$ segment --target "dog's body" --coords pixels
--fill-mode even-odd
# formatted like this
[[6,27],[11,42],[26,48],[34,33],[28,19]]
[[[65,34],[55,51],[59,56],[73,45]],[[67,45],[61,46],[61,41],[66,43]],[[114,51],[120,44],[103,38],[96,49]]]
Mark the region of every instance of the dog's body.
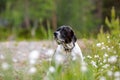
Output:
[[65,60],[67,55],[67,57],[70,56],[72,57],[72,60],[80,59],[78,60],[83,61],[83,58],[81,50],[79,46],[76,41],[77,41],[77,39],[72,29],[68,26],[61,26],[61,27],[57,29],[54,33],[54,37],[56,41],[58,44],[58,46],[55,52],[55,56],[59,54],[60,55],[64,56],[64,58]]
[[75,47],[70,51],[66,52],[63,46],[64,45],[58,45],[57,49],[56,50],[55,55],[59,54],[65,57],[68,56],[72,55],[70,56],[72,56],[72,60],[80,59],[80,61],[83,61],[83,58],[81,50],[78,44],[76,43],[75,42]]

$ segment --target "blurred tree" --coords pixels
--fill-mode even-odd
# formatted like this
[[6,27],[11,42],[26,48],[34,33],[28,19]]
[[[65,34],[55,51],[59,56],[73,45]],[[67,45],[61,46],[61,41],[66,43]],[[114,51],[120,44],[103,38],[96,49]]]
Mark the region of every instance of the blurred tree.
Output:
[[[6,6],[4,6],[0,7],[0,11],[2,8],[6,8],[3,10],[7,10],[2,14],[6,13],[6,14],[1,16],[4,16],[6,18],[11,18],[11,19],[17,16],[17,17],[21,17],[19,18],[23,19],[25,18],[26,21],[25,21],[28,26],[30,23],[28,25],[28,20],[33,19],[31,20],[35,20],[38,19],[36,20],[42,19],[42,20],[51,18],[51,16],[55,8],[54,0],[16,0],[18,1],[14,0],[2,0],[3,3],[0,4],[5,5],[6,3]],[[11,16],[9,15],[8,14],[11,14]]]
[[[45,27],[46,26],[47,29],[47,23],[51,23],[50,22],[52,18],[53,13],[54,14],[53,12],[55,12],[55,0],[2,0],[6,6],[1,6],[4,7],[4,13],[3,11],[0,15],[10,22],[13,25],[10,25],[14,27],[12,27],[12,31],[15,33],[18,33],[22,25],[23,28],[21,29],[34,30],[34,32],[36,32],[35,30],[39,28],[41,26]],[[45,21],[45,24],[44,23]]]
[[[64,25],[68,25],[72,26],[80,38],[86,35],[88,36],[96,30],[101,23],[100,23],[102,19],[104,23],[104,20],[105,16],[108,16],[108,20],[110,18],[108,13],[110,13],[110,10],[112,6],[115,6],[117,16],[118,15],[120,15],[120,9],[119,11],[120,5],[120,0],[80,0],[0,0],[0,25],[1,23],[3,27],[4,26],[3,23],[6,25],[11,27],[7,29],[9,30],[9,29],[11,30],[13,34],[18,35],[17,33],[21,34],[24,36],[26,35],[23,35],[29,33],[30,37],[31,35],[35,36],[36,31],[38,35],[43,34],[43,35],[47,32],[48,35],[50,32],[51,26],[54,30],[58,24],[58,26]],[[85,35],[82,34],[84,33]]]
[[92,12],[95,8],[95,6],[92,0],[59,0],[57,12],[58,20],[58,25],[70,25],[75,29],[77,34],[79,34],[83,35],[83,33],[87,33],[87,35],[94,31],[97,26],[97,24],[99,20],[98,18],[98,20],[94,17],[96,16],[93,16]]
[[102,13],[102,22],[105,26],[104,27],[104,31],[108,31],[109,29],[110,28],[106,25],[104,19],[105,21],[106,15],[110,21],[111,19],[111,15],[109,14],[111,10],[112,7],[114,7],[116,11],[116,15],[120,16],[120,0],[102,0],[103,4],[102,8],[103,6]]
[[107,15],[110,19],[110,16],[112,15],[109,14],[111,10],[111,9],[114,5],[116,12],[116,13],[119,17],[120,15],[120,0],[103,0],[103,15],[102,13],[103,17],[104,20]]
[[5,5],[6,1],[7,0],[0,0],[0,13],[4,11],[5,10],[6,4]]

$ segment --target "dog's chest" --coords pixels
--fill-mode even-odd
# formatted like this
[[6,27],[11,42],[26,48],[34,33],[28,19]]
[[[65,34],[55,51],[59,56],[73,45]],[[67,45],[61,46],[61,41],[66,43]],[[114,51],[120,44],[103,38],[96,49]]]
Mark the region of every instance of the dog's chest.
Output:
[[83,58],[81,50],[78,44],[76,42],[75,45],[73,49],[69,52],[65,51],[64,47],[62,45],[58,45],[57,49],[56,50],[55,55],[59,54],[65,57],[68,56],[66,57],[70,56],[74,59],[76,59],[78,56],[83,62]]
[[56,53],[59,54],[61,54],[66,55],[67,53],[62,45],[58,45],[57,50],[56,48]]

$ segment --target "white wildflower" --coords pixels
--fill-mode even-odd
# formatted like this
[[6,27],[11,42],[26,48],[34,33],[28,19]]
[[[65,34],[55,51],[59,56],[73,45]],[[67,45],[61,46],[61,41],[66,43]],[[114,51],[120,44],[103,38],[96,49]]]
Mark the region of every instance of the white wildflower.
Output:
[[87,64],[83,61],[81,64],[81,69],[79,69],[83,72],[86,72],[87,70]]
[[99,80],[106,80],[106,79],[103,75],[102,78],[101,76]]
[[105,59],[104,58],[103,63],[106,63],[107,61],[107,59]]
[[87,71],[87,67],[85,66],[81,66],[81,70],[82,72],[86,72]]
[[15,63],[19,61],[15,58],[14,58],[11,60]]
[[89,54],[87,57],[87,58],[91,59],[92,58]]
[[112,49],[108,47],[107,50],[110,51]]
[[113,74],[113,73],[110,69],[107,73],[108,76],[112,76]]
[[114,51],[112,52],[115,54],[118,52]]
[[95,68],[99,67],[97,66],[95,61],[92,60],[91,63]]
[[35,67],[31,67],[28,72],[29,74],[33,74],[36,73],[37,69]]
[[108,64],[106,64],[102,66],[102,67],[106,69],[111,65]]
[[33,50],[29,55],[29,59],[38,59],[39,57],[39,52],[37,50]]
[[55,56],[55,60],[56,64],[62,64],[64,61],[64,56],[59,54],[56,54]]
[[108,62],[111,63],[115,63],[117,60],[117,56],[112,56],[108,58]]
[[107,48],[104,46],[103,45],[101,49],[104,50]]
[[120,77],[118,77],[113,80],[120,80]]
[[32,66],[33,65],[36,63],[36,60],[34,59],[30,59],[29,62]]
[[102,61],[101,63],[100,61],[100,65],[103,65]]
[[0,55],[0,59],[2,59],[2,60],[6,58],[1,54]]
[[104,45],[104,42],[100,43],[103,45]]
[[29,63],[33,65],[34,64],[35,64],[37,59],[38,59],[40,54],[39,53],[37,50],[33,50],[29,55]]
[[110,47],[113,49],[114,47],[115,46]]
[[54,73],[55,72],[55,68],[52,66],[50,67],[49,68],[49,72]]
[[101,62],[101,58],[99,58],[97,62]]
[[111,36],[107,36],[108,40],[110,37]]
[[118,71],[117,70],[114,74],[114,77],[117,77],[115,78],[119,77],[120,79],[120,72]]
[[103,72],[104,70],[105,69],[101,68],[100,71]]
[[93,57],[98,58],[99,58],[99,55],[96,55]]
[[3,69],[4,70],[10,69],[9,68],[9,64],[5,62],[1,64],[1,66]]
[[120,43],[117,44],[120,46]]
[[101,43],[97,43],[96,45],[97,47],[101,47],[102,44]]
[[105,58],[109,56],[108,55],[106,52],[103,57]]
[[48,49],[46,53],[44,53],[48,56],[52,56],[54,54],[54,50],[52,49]]

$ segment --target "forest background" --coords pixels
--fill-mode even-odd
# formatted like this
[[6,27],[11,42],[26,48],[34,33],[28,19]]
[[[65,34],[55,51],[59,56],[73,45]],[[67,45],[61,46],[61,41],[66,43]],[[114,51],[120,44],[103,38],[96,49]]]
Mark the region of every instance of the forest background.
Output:
[[110,12],[112,7],[114,7],[116,11],[117,16],[120,16],[120,0],[0,0],[0,39],[1,41],[12,40],[33,40],[48,39],[52,39],[52,34],[54,30],[58,27],[62,25],[69,25],[75,30],[75,34],[76,32],[78,38],[96,38],[97,34],[98,34],[101,27],[103,27],[105,33],[107,30],[108,32],[110,31],[108,27],[108,26],[105,25],[105,21],[106,15],[110,21]]

